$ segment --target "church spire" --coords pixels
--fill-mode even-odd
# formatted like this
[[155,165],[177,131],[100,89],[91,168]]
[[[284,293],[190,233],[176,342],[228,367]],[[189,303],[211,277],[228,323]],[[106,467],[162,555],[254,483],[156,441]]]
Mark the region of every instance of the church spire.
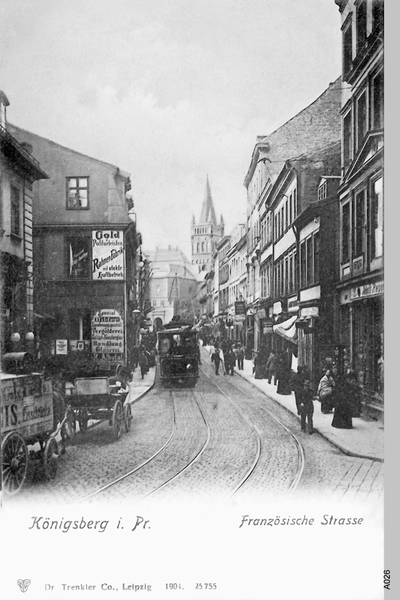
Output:
[[208,176],[207,174],[205,193],[202,208],[200,219],[199,223],[201,224],[212,223],[213,225],[217,225],[217,220],[212,198],[211,193]]

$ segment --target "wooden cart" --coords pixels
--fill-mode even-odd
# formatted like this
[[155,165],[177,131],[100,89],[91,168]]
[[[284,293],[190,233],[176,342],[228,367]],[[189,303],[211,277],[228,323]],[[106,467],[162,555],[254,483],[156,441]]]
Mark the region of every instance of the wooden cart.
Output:
[[81,378],[75,379],[74,384],[75,389],[73,394],[68,397],[68,401],[74,413],[80,429],[83,433],[87,430],[88,420],[107,420],[112,427],[114,436],[117,440],[120,436],[122,431],[122,426],[124,423],[126,432],[130,431],[132,417],[131,406],[127,399],[128,391],[121,391],[118,385],[112,385],[107,377],[95,377],[93,378]]
[[0,404],[1,409],[2,459],[2,488],[5,494],[12,495],[20,491],[26,479],[29,459],[37,459],[41,461],[47,479],[54,479],[58,468],[59,446],[56,437],[65,423],[67,416],[59,420],[55,418],[52,382],[41,373],[23,374],[13,374],[1,373]]

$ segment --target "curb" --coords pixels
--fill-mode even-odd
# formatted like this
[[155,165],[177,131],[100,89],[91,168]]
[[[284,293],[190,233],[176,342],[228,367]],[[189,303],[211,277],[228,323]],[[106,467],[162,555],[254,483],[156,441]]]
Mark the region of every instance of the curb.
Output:
[[[379,457],[365,455],[350,451],[331,439],[325,434],[319,430],[315,425],[314,430],[322,437],[328,441],[329,443],[338,449],[343,453],[349,456],[359,458],[366,459],[379,462],[384,463],[384,459]],[[256,385],[249,379],[248,379],[235,369],[235,373],[239,375],[243,379],[249,383],[256,389],[267,397],[286,410],[287,412],[296,417],[297,415],[289,409],[274,398],[270,396]]]

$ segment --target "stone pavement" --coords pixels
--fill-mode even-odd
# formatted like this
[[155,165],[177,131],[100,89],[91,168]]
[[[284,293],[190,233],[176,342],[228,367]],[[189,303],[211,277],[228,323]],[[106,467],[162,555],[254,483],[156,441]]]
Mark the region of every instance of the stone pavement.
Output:
[[141,372],[139,366],[132,372],[132,380],[129,384],[130,391],[129,392],[128,400],[131,404],[137,401],[153,387],[155,381],[156,369],[155,367],[150,367],[149,372],[145,374],[143,379],[141,379]]
[[[349,455],[381,461],[383,462],[384,458],[384,430],[383,423],[363,418],[353,418],[353,429],[338,429],[331,426],[333,414],[325,414],[321,413],[319,401],[314,401],[314,429],[343,452]],[[251,360],[244,360],[244,371],[239,371],[235,368],[235,372],[298,417],[294,393],[290,395],[285,395],[277,394],[275,385],[269,384],[267,379],[255,379],[252,370],[253,365]]]
[[[319,401],[314,401],[314,429],[335,446],[348,455],[384,462],[384,428],[383,423],[365,418],[353,418],[353,429],[338,429],[331,426],[333,414],[325,414],[321,413]],[[244,368],[241,372],[235,366],[235,374],[239,375],[296,416],[300,420],[297,411],[294,393],[287,395],[277,394],[275,385],[269,384],[267,379],[255,379],[252,372],[253,364],[251,360],[244,360]],[[208,352],[208,347],[204,347],[204,351]]]

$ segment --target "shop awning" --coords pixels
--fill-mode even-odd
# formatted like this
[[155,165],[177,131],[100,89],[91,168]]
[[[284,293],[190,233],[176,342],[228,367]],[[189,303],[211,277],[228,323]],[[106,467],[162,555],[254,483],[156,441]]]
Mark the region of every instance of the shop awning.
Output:
[[297,332],[296,325],[297,317],[298,316],[294,315],[287,320],[281,323],[277,324],[273,326],[273,331],[277,334],[289,341],[293,343],[297,344]]

